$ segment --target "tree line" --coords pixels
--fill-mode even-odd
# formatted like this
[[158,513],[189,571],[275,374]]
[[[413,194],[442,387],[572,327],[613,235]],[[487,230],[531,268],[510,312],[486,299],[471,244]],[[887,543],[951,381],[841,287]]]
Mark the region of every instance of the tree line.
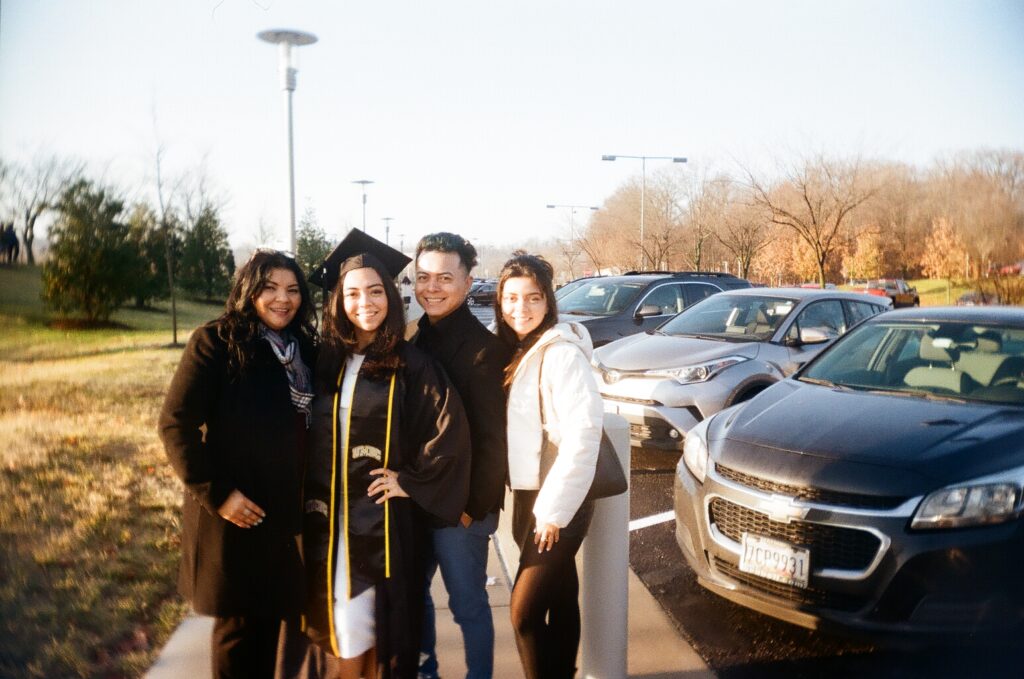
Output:
[[779,168],[770,178],[744,167],[733,173],[674,167],[648,175],[646,183],[644,238],[640,243],[640,177],[632,178],[619,187],[573,238],[562,239],[555,254],[562,268],[577,276],[586,271],[635,270],[642,259],[650,270],[726,270],[746,278],[773,284],[806,281],[829,282],[878,277],[974,279],[1024,258],[1024,152],[1004,150],[982,150],[950,156],[923,168],[889,162],[807,155]]
[[211,197],[202,178],[190,185],[181,182],[170,206],[161,190],[157,208],[142,200],[129,202],[123,191],[87,177],[83,166],[51,155],[24,167],[0,163],[0,189],[7,205],[13,204],[22,218],[20,234],[27,264],[34,264],[33,244],[37,220],[49,211],[53,219],[47,230],[48,254],[42,266],[43,302],[62,315],[81,314],[88,322],[107,321],[115,310],[128,304],[144,309],[156,301],[172,298],[172,290],[198,300],[222,302],[228,290],[236,266],[218,204]]
[[[769,175],[741,166],[735,172],[672,167],[648,174],[644,196],[644,237],[641,244],[639,226],[641,179],[635,176],[616,189],[586,223],[569,229],[568,237],[530,242],[529,247],[548,256],[565,280],[588,273],[636,270],[725,270],[761,283],[780,284],[813,280],[822,284],[878,277],[980,279],[1024,258],[1024,152],[1009,150],[981,150],[946,156],[923,168],[885,161],[810,155],[797,158]],[[176,291],[200,300],[221,301],[229,289],[235,263],[221,216],[221,203],[214,198],[201,171],[167,185],[161,175],[162,147],[156,154],[156,203],[127,200],[125,192],[86,177],[85,165],[51,155],[22,166],[0,161],[0,203],[19,223],[25,262],[32,264],[37,221],[49,210],[54,218],[48,232],[49,252],[43,268],[44,300],[59,313],[83,313],[88,320],[107,320],[115,309],[129,303],[141,308],[170,297],[173,311]],[[298,223],[296,258],[308,272],[321,262],[332,246],[310,208]],[[505,254],[502,248],[485,248],[481,262],[499,261]]]

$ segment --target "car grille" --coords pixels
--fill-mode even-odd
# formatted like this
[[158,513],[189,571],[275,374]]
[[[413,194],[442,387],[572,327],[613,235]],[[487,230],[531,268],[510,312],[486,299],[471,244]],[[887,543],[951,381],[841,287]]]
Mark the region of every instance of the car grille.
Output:
[[769,595],[797,603],[844,611],[855,611],[867,604],[865,599],[858,596],[824,590],[813,587],[801,588],[771,581],[752,574],[740,571],[738,567],[716,556],[714,562],[716,569],[725,576],[746,586]]
[[881,545],[879,538],[871,533],[861,530],[807,522],[795,521],[788,523],[773,521],[765,514],[738,505],[722,498],[716,497],[711,500],[709,507],[709,520],[725,535],[736,542],[741,542],[744,532],[778,539],[810,550],[812,569],[822,569],[865,570],[874,560]]
[[873,496],[825,490],[820,488],[806,487],[780,483],[743,473],[725,466],[716,464],[715,469],[720,476],[739,484],[765,492],[781,494],[810,502],[860,509],[893,509],[904,503],[907,498],[891,496]]

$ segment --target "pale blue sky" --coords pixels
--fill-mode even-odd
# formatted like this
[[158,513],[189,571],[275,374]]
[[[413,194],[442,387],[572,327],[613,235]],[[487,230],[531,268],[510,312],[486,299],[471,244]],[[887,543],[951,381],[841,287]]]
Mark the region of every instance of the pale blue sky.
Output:
[[297,204],[315,206],[323,226],[334,236],[362,221],[358,179],[370,178],[367,230],[383,238],[383,216],[393,217],[392,234],[404,233],[406,245],[425,232],[447,228],[492,244],[565,233],[565,212],[544,209],[547,203],[599,204],[623,181],[639,172],[638,161],[600,162],[601,154],[686,155],[693,165],[733,168],[736,160],[759,166],[778,156],[809,150],[872,156],[925,164],[940,154],[981,147],[1024,148],[1024,1],[970,1],[689,2],[666,0],[499,2],[488,0],[374,1],[250,0],[2,0],[0,7],[0,156],[24,160],[41,150],[80,157],[99,175],[139,197],[151,189],[154,108],[172,172],[194,167],[205,157],[210,178],[229,202],[224,215],[234,244],[252,241],[261,217],[286,238],[285,119],[274,48],[255,39],[257,31],[282,26],[314,32],[321,42],[301,49],[295,105]]

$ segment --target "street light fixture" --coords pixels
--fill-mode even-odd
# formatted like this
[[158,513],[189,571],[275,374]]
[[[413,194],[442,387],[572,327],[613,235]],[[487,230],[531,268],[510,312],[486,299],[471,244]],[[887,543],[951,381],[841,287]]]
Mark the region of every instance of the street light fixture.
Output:
[[646,160],[670,160],[674,163],[687,163],[687,157],[653,156],[619,155],[602,155],[602,161],[614,161],[619,158],[632,159],[638,159],[642,161],[642,187],[640,211],[640,247],[639,270],[643,271],[645,266],[644,233],[644,220],[645,204],[646,182]]
[[283,29],[264,30],[256,35],[259,39],[279,46],[279,66],[282,88],[285,92],[285,102],[287,117],[288,162],[289,206],[290,242],[290,250],[294,253],[296,249],[295,188],[294,175],[294,159],[292,95],[296,87],[297,68],[292,59],[292,47],[308,45],[317,42],[317,37],[310,33],[300,31]]
[[360,184],[362,187],[362,231],[366,232],[366,205],[367,203],[366,186],[375,182],[371,181],[373,180],[362,179],[360,180],[354,180],[352,184]]
[[385,222],[385,244],[389,246],[389,239],[390,223],[395,218],[389,217],[385,217],[381,220]]
[[[597,211],[599,207],[594,206],[567,204],[549,204],[545,207],[549,209],[564,208],[570,209],[570,255],[574,255],[574,243],[575,239],[574,232],[574,216],[577,209],[584,209],[593,211]],[[570,276],[574,276],[573,267],[573,262],[570,258]]]

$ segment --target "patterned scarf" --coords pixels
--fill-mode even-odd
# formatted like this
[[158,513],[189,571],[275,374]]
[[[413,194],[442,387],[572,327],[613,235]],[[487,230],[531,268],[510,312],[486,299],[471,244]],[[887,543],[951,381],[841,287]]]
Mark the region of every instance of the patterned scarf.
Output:
[[304,363],[298,348],[298,343],[289,333],[279,334],[262,324],[261,329],[261,336],[267,340],[275,355],[286,371],[289,383],[290,395],[293,406],[305,415],[308,429],[311,417],[311,402],[313,397],[310,370]]

